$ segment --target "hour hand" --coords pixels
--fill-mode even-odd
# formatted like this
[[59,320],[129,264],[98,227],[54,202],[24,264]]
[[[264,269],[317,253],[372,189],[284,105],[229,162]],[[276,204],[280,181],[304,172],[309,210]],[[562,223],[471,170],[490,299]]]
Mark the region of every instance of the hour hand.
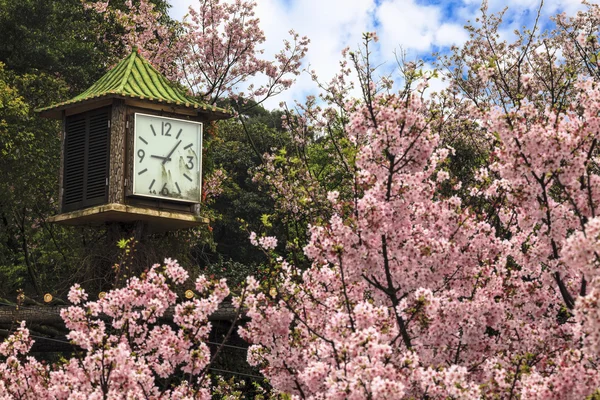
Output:
[[168,157],[159,156],[155,155],[150,155],[151,158],[155,158],[163,160],[163,162],[165,161],[169,161],[172,159]]

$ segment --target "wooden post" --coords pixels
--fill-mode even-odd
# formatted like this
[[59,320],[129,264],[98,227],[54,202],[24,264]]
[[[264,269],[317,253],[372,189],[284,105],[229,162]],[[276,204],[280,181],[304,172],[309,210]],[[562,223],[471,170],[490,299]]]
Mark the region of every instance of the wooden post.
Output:
[[125,143],[126,133],[126,106],[124,101],[120,99],[116,99],[112,105],[111,120],[110,153],[108,203],[112,203],[125,204],[124,194],[125,178],[125,173],[124,169],[125,165],[126,149]]
[[[108,189],[108,203],[125,204],[125,194],[126,136],[126,112],[127,108],[124,100],[119,99],[115,99],[112,106],[111,115],[110,150]],[[107,241],[106,245],[108,249],[116,249],[116,243],[121,239],[128,239],[131,235],[131,228],[129,224],[113,221],[106,223],[107,231]],[[103,268],[106,268],[107,274],[118,260],[118,252],[114,252],[116,259],[110,259]]]

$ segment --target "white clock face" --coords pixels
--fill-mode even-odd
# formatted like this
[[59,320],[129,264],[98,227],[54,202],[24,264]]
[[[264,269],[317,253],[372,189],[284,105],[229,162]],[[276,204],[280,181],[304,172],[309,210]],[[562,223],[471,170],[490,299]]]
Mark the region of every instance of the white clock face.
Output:
[[201,123],[135,113],[135,124],[133,194],[142,196],[164,198],[181,201],[192,202],[200,202],[201,175],[202,127]]

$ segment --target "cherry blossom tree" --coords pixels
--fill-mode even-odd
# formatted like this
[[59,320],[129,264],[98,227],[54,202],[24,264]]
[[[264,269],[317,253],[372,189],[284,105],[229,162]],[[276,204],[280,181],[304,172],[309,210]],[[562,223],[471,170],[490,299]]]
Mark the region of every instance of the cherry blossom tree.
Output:
[[[349,160],[347,194],[329,190],[332,216],[313,219],[305,254],[312,264],[307,270],[278,258],[279,277],[246,299],[251,322],[241,331],[253,345],[249,360],[259,367],[277,389],[304,398],[586,398],[600,387],[598,368],[598,214],[598,85],[595,62],[598,7],[592,6],[574,18],[558,17],[559,29],[551,38],[534,30],[520,33],[514,43],[499,42],[497,35],[502,16],[488,16],[484,6],[481,28],[471,28],[474,37],[446,63],[449,90],[428,100],[421,95],[429,76],[422,75],[398,93],[390,93],[390,81],[375,82],[367,58],[352,56],[363,94],[361,101],[351,100],[337,84],[348,81],[348,68],[328,87],[325,97],[347,117],[342,129],[357,151]],[[455,150],[447,145],[449,135],[473,134],[488,158],[484,166],[474,171],[475,182],[464,189],[449,167]],[[293,193],[303,186],[275,179],[272,188],[294,211],[303,205]],[[314,114],[327,121],[328,114],[323,110]],[[416,71],[413,64],[405,69],[412,77]]]
[[184,285],[189,273],[174,260],[167,259],[164,266],[154,265],[141,278],[131,278],[123,288],[113,290],[97,301],[86,301],[89,295],[77,284],[70,289],[69,299],[74,305],[62,310],[61,315],[69,332],[68,337],[73,345],[80,349],[77,356],[52,365],[44,364],[27,355],[33,343],[25,323],[0,346],[0,354],[5,358],[0,364],[0,399],[112,399],[133,398],[210,399],[212,393],[208,370],[214,358],[206,343],[211,327],[208,317],[230,293],[224,280],[212,282],[201,276],[193,284],[197,298],[179,302],[175,288]]
[[[127,11],[109,8],[109,1],[83,0],[85,5],[117,23],[124,31],[123,35],[113,39],[113,46],[116,57],[121,57],[135,46],[139,47],[141,52],[153,65],[170,78],[187,87],[193,95],[198,96],[209,104],[220,102],[228,98],[239,99],[253,99],[253,107],[290,87],[296,75],[300,73],[301,61],[306,53],[309,40],[290,30],[290,40],[284,40],[282,49],[271,59],[263,58],[261,46],[266,40],[264,33],[260,28],[260,21],[255,16],[256,1],[242,0],[232,2],[217,0],[199,0],[197,8],[190,6],[188,15],[182,22],[161,23],[162,16],[148,0],[126,1]],[[251,77],[256,83],[262,76],[262,84],[247,83]]]

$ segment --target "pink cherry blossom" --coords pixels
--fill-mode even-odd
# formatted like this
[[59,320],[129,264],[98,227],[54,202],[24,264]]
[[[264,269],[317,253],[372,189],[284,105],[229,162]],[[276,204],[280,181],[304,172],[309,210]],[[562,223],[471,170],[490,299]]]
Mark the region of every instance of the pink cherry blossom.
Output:
[[[16,332],[0,345],[0,354],[5,358],[0,363],[0,399],[78,399],[165,398],[180,399],[187,398],[210,399],[210,379],[204,379],[212,356],[205,342],[211,329],[208,317],[230,293],[225,281],[209,282],[203,277],[198,278],[196,288],[206,294],[202,297],[179,302],[174,287],[184,284],[189,275],[175,260],[165,259],[165,266],[155,265],[141,278],[131,278],[124,287],[110,291],[100,300],[79,305],[85,296],[82,288],[77,285],[70,290],[70,300],[77,305],[64,309],[61,314],[69,331],[67,337],[82,350],[79,355],[57,364],[47,366],[26,355],[34,344],[23,321]],[[164,319],[169,308],[174,306],[173,325],[158,323],[159,319]],[[166,379],[173,383],[166,387],[162,383]],[[174,374],[181,378],[172,380]]]

